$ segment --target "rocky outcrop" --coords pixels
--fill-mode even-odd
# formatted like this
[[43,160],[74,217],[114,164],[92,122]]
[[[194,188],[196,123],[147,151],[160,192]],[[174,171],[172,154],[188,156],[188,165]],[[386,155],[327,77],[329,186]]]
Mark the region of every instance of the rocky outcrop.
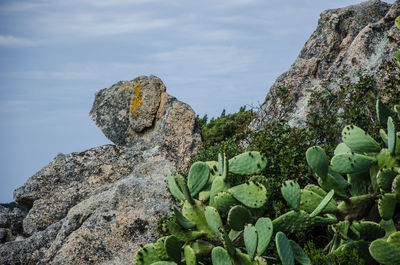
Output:
[[309,109],[308,102],[311,91],[317,90],[327,86],[333,90],[342,85],[357,82],[357,72],[361,70],[367,75],[375,76],[380,89],[384,89],[385,81],[400,73],[397,69],[388,71],[394,54],[400,46],[400,33],[394,25],[395,18],[400,15],[400,1],[398,0],[392,5],[376,0],[369,0],[360,4],[338,9],[328,10],[321,13],[317,28],[303,47],[298,57],[288,71],[279,76],[269,91],[259,111],[258,118],[252,124],[253,128],[259,128],[269,121],[276,118],[284,118],[293,126],[304,126],[306,115]]
[[186,104],[167,94],[164,84],[155,76],[142,76],[128,82],[120,82],[97,93],[90,116],[109,139],[116,144],[97,147],[85,151],[68,154],[60,154],[50,163],[33,176],[21,187],[14,191],[14,198],[17,203],[29,209],[22,225],[25,237],[15,242],[11,237],[0,245],[0,264],[133,264],[133,256],[140,245],[153,241],[157,235],[156,229],[158,220],[169,212],[172,202],[165,183],[165,177],[168,170],[172,171],[187,167],[190,159],[201,142],[200,130],[196,122],[194,111]]
[[4,243],[8,241],[12,241],[21,239],[23,232],[23,228],[22,226],[23,220],[26,215],[24,211],[17,207],[10,208],[0,205],[0,244]]

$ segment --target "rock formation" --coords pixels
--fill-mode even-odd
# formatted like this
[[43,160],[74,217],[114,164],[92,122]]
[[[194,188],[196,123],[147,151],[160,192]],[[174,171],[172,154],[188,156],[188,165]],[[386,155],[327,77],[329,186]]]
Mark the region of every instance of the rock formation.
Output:
[[[395,18],[400,15],[400,1],[398,0],[392,5],[376,0],[369,0],[360,4],[338,9],[328,10],[321,13],[317,28],[305,44],[296,60],[291,66],[289,70],[278,77],[276,81],[270,89],[258,113],[258,119],[253,122],[252,127],[257,128],[261,127],[267,122],[275,118],[284,118],[293,126],[304,126],[306,114],[309,108],[308,101],[311,91],[323,88],[325,84],[329,83],[329,88],[333,90],[341,85],[357,82],[357,72],[362,70],[365,74],[375,76],[380,89],[384,89],[384,82],[393,75],[399,75],[399,71],[394,70],[388,71],[394,54],[400,46],[400,33],[394,25]],[[278,96],[284,90],[285,97]],[[328,83],[332,80],[336,81]]]
[[172,202],[165,184],[165,177],[168,170],[173,171],[182,168],[187,168],[189,160],[201,143],[200,130],[196,121],[194,111],[186,104],[167,94],[164,84],[155,76],[142,76],[128,82],[120,82],[97,93],[90,116],[115,145],[106,145],[67,155],[60,154],[50,163],[33,176],[21,187],[14,191],[14,201],[30,210],[21,223],[25,237],[13,242],[12,230],[8,229],[10,213],[0,208],[0,234],[3,229],[7,233],[0,245],[0,264],[132,264],[134,254],[140,245],[153,241],[157,235],[156,230],[158,220],[169,212]]

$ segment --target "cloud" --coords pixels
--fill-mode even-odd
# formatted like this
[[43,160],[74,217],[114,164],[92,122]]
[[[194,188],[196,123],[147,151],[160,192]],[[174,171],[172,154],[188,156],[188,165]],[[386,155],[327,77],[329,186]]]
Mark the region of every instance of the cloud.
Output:
[[30,39],[17,37],[9,35],[0,35],[0,46],[36,46],[40,44],[42,42],[40,41]]

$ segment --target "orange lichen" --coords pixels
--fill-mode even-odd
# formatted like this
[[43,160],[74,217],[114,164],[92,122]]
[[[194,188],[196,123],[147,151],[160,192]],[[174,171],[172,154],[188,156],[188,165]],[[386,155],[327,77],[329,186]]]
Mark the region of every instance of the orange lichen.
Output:
[[130,108],[130,113],[133,114],[137,115],[138,113],[138,108],[140,108],[143,104],[142,98],[143,99],[142,89],[139,82],[133,81],[131,82],[125,83],[119,86],[122,88],[126,90],[132,90],[133,94],[131,99]]

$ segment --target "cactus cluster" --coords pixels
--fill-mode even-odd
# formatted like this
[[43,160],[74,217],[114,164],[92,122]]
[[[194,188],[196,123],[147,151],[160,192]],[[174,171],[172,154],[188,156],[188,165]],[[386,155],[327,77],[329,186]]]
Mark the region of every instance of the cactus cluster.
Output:
[[[263,216],[268,198],[267,190],[262,184],[250,180],[240,185],[232,186],[228,183],[227,178],[230,173],[248,176],[260,173],[267,166],[267,159],[258,152],[253,151],[241,154],[228,160],[225,155],[219,155],[219,161],[197,162],[192,165],[186,178],[178,174],[168,174],[168,187],[174,198],[181,202],[181,209],[173,206],[173,217],[167,220],[164,225],[170,235],[159,239],[154,243],[143,246],[136,254],[134,260],[135,264],[206,264],[210,262],[214,264],[266,264],[268,257],[264,256],[274,232],[276,231],[275,243],[278,254],[283,264],[294,264],[294,259],[303,264],[310,264],[309,260],[300,246],[293,241],[288,239],[283,232],[303,231],[315,220],[306,211],[300,210],[300,188],[297,183],[289,181],[282,186],[282,193],[294,210],[274,220]],[[325,220],[317,214],[323,211],[324,205],[314,216]]]
[[[330,230],[333,234],[333,238],[327,247],[329,254],[341,250],[357,248],[361,257],[369,264],[373,264],[377,261],[382,264],[400,264],[400,245],[397,240],[400,236],[400,232],[396,232],[393,218],[396,218],[396,209],[399,205],[400,197],[400,132],[396,132],[394,119],[400,119],[400,106],[398,105],[391,109],[377,99],[376,109],[379,122],[387,128],[379,130],[383,143],[383,147],[363,130],[353,125],[346,126],[342,132],[342,142],[335,148],[334,155],[330,161],[322,148],[316,146],[309,148],[306,154],[307,161],[312,169],[323,191],[334,191],[334,198],[338,200],[336,210],[333,204],[337,201],[331,200],[331,208],[328,204],[325,209],[330,209],[338,221],[330,226]],[[314,190],[314,197],[318,196]],[[302,196],[307,188],[303,190]]]

